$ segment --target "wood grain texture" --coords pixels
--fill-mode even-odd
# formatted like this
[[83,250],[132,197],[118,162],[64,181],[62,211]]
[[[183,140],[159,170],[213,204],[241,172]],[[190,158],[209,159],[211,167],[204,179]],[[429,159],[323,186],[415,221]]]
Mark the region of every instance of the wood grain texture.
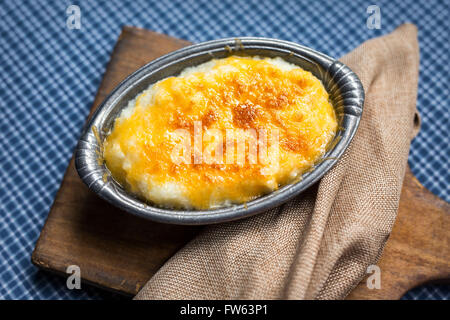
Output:
[[[67,266],[74,264],[80,266],[83,281],[107,289],[133,296],[153,274],[180,248],[200,231],[201,227],[166,225],[147,221],[118,210],[93,194],[81,181],[76,172],[72,158],[32,256],[32,262],[39,267],[58,273],[65,273]],[[429,281],[450,278],[449,226],[450,205],[432,194],[419,183],[408,169],[406,174],[400,202],[398,217],[379,264],[381,271],[381,290],[368,290],[365,280],[349,295],[348,299],[398,299],[410,288]],[[190,44],[189,42],[142,29],[125,26],[115,47],[110,61],[99,89],[91,113],[115,86],[128,75],[150,61],[164,54]]]

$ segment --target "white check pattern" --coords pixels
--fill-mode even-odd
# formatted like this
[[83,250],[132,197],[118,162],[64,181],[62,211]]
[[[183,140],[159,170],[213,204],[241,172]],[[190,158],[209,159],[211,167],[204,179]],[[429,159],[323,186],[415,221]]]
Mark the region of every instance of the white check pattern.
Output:
[[[135,1],[4,1],[0,1],[0,145],[1,149],[0,186],[1,207],[0,212],[0,299],[95,299],[117,297],[100,290],[84,286],[83,290],[69,291],[65,285],[65,279],[39,271],[30,263],[30,256],[62,178],[101,79],[110,55],[123,25],[134,25],[196,42],[224,37],[245,36],[261,36],[285,39],[303,44],[338,58],[367,39],[390,32],[401,23],[409,21],[418,25],[421,50],[421,60],[418,105],[423,121],[422,130],[412,144],[409,162],[414,173],[421,183],[446,201],[450,200],[449,147],[449,51],[449,1],[376,1],[381,10],[381,30],[371,30],[366,27],[366,8],[373,3],[369,1],[259,1],[255,0],[239,1]],[[411,299],[449,299],[450,292],[449,286],[427,286],[409,292],[405,297]],[[73,3],[81,8],[81,30],[71,30],[66,27],[66,9]]]

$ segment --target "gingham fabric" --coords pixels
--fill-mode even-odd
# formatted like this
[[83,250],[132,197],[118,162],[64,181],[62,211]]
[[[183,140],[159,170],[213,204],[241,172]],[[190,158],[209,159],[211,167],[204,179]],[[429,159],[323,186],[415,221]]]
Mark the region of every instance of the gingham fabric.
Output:
[[[403,22],[413,22],[418,26],[421,55],[418,108],[422,116],[422,130],[412,143],[409,161],[412,170],[422,184],[446,201],[450,200],[450,180],[448,156],[450,152],[448,96],[450,40],[448,36],[450,1],[353,1],[170,1],[16,1],[0,1],[0,106],[1,110],[0,127],[1,168],[0,173],[0,254],[0,299],[84,299],[117,298],[117,296],[83,285],[82,290],[67,290],[64,279],[38,270],[30,263],[30,256],[63,176],[112,50],[122,27],[126,25],[138,26],[195,42],[224,37],[247,36],[262,36],[290,40],[316,49],[337,58],[367,39],[387,33]],[[405,295],[405,299],[449,299],[450,286],[427,286],[414,289]],[[68,29],[66,22],[68,15],[66,11],[71,4],[78,5],[81,11],[81,29]],[[369,29],[366,24],[368,6],[377,4],[381,11],[381,29]]]

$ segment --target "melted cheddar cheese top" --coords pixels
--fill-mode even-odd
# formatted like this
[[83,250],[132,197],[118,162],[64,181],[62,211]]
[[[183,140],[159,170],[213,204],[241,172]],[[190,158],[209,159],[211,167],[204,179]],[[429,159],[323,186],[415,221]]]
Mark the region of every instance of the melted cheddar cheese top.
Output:
[[[159,81],[137,96],[115,121],[113,128],[103,143],[103,155],[107,166],[115,179],[133,193],[144,199],[165,207],[203,209],[208,209],[236,203],[244,203],[292,181],[311,168],[316,161],[320,159],[336,132],[337,126],[336,116],[325,89],[320,81],[310,73],[279,58],[265,58],[232,56],[224,59],[216,59],[197,67],[189,68],[176,77],[170,77]],[[184,161],[174,161],[174,149],[184,155]],[[211,155],[208,162],[199,155]],[[214,130],[222,134],[208,134]],[[190,135],[180,135],[179,131]]]

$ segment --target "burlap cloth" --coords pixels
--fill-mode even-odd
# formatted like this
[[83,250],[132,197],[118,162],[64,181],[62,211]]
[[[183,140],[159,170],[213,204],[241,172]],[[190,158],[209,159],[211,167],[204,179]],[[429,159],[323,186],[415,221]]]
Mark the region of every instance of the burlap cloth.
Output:
[[366,98],[362,119],[356,135],[350,146],[336,166],[316,185],[283,206],[244,220],[206,227],[204,231],[173,256],[148,282],[137,295],[135,299],[342,299],[365,277],[367,266],[377,263],[394,224],[411,140],[419,128],[416,101],[419,56],[416,27],[406,23],[389,35],[367,41],[340,60],[346,64],[360,77],[365,88]]

